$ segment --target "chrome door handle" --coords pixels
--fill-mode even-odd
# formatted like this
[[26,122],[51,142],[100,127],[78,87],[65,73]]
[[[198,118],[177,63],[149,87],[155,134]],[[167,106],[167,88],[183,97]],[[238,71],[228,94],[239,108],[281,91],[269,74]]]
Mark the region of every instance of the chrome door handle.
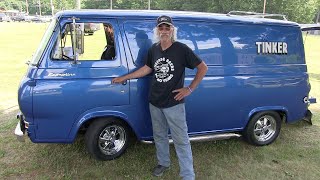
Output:
[[122,81],[122,85],[126,85],[127,84],[127,80],[123,82]]

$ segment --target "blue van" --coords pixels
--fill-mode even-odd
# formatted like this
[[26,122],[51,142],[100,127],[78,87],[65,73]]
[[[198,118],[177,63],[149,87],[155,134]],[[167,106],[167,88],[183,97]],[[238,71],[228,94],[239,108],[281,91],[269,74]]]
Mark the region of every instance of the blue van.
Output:
[[[187,121],[191,140],[220,139],[243,136],[249,143],[260,146],[272,143],[279,134],[282,122],[290,123],[305,119],[311,121],[311,113],[308,109],[309,104],[315,102],[315,98],[309,98],[310,86],[305,58],[302,34],[300,26],[293,22],[263,18],[244,17],[233,15],[187,12],[156,11],[94,10],[73,10],[58,13],[50,24],[20,84],[18,95],[19,105],[21,112],[18,116],[19,122],[14,133],[22,142],[25,131],[33,143],[72,143],[80,132],[84,132],[87,149],[96,158],[102,160],[110,160],[120,156],[134,139],[147,143],[153,140],[147,97],[148,93],[150,76],[130,80],[121,84],[111,84],[112,79],[133,71],[142,66],[148,49],[155,41],[153,37],[157,16],[168,15],[172,17],[176,27],[178,41],[187,44],[208,66],[208,72],[199,86],[191,96],[187,97],[186,102]],[[89,23],[98,28],[93,35],[85,35],[84,27]],[[186,72],[185,85],[190,84],[196,72],[187,68]]]

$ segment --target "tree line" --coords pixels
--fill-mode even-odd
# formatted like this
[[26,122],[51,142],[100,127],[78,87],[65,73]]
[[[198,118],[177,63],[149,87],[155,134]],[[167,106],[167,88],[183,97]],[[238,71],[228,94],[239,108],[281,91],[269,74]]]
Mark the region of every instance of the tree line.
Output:
[[[150,8],[156,10],[169,10],[192,11],[204,12],[223,13],[227,13],[234,10],[240,11],[263,12],[264,0],[198,0],[150,0]],[[316,21],[317,14],[320,10],[320,0],[266,0],[266,13],[285,14],[289,20],[301,23],[311,23]],[[68,9],[76,9],[76,0],[3,0],[0,3],[0,9],[7,10],[19,10],[25,12],[28,10],[29,14],[39,14],[39,7],[41,7],[42,15],[51,15],[51,1],[55,12]],[[148,9],[148,4],[149,0],[112,0],[112,9]],[[81,9],[110,9],[111,0],[81,0]]]

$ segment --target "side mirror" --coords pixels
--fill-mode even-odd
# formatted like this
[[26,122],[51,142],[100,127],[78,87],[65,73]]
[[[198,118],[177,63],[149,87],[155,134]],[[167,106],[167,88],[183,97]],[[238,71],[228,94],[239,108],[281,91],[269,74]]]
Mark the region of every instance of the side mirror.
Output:
[[76,48],[76,52],[79,54],[83,54],[84,52],[84,23],[77,23],[76,26],[76,42],[75,44]]
[[71,33],[72,45],[73,54],[74,64],[78,64],[78,62],[77,61],[80,54],[83,54],[84,50],[84,24],[82,23],[77,23],[75,22],[76,18],[78,21],[78,18],[73,17],[71,18],[73,22],[72,23]]

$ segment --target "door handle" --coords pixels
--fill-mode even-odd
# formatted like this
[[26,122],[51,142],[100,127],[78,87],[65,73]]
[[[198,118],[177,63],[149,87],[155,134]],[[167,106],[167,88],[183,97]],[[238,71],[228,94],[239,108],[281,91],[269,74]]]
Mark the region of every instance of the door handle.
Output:
[[127,84],[127,80],[125,81],[124,82],[123,80],[122,85],[126,85]]

